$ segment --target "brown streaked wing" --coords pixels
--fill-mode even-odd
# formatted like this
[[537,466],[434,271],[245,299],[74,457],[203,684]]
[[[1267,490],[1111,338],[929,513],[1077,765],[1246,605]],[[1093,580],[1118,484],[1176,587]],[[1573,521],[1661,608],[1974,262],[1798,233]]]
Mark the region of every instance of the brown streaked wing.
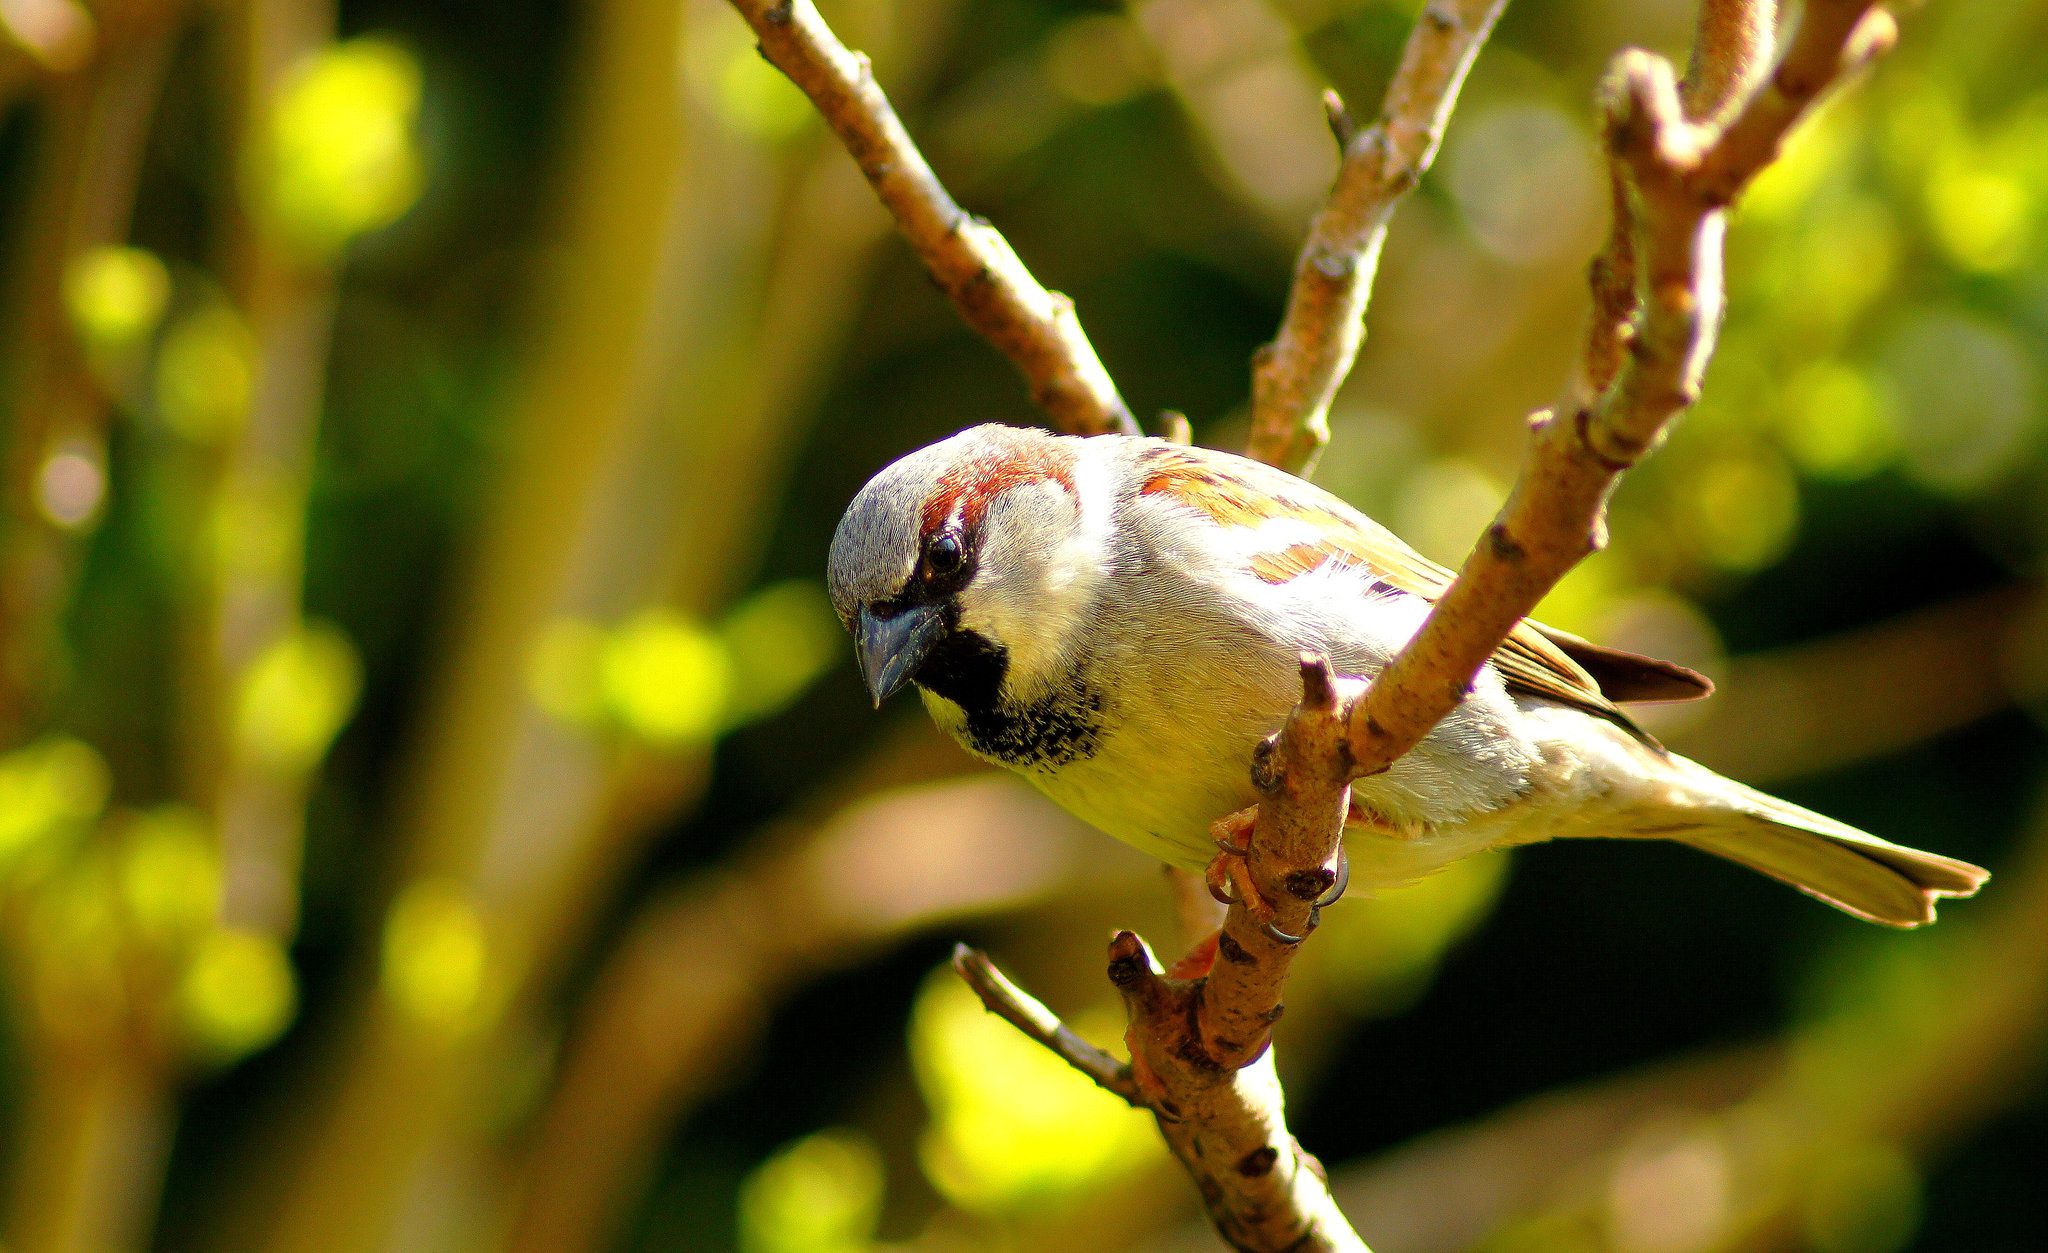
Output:
[[[1147,456],[1141,494],[1162,493],[1205,514],[1222,526],[1256,526],[1272,517],[1275,502],[1293,516],[1313,522],[1326,538],[1253,557],[1252,573],[1271,584],[1289,581],[1334,559],[1363,565],[1388,585],[1435,603],[1451,582],[1453,572],[1418,553],[1398,537],[1330,493],[1285,472],[1234,455],[1213,450],[1161,444]],[[1493,663],[1509,687],[1613,720],[1646,741],[1653,742],[1605,695],[1600,684],[1536,623],[1524,618],[1494,655]]]

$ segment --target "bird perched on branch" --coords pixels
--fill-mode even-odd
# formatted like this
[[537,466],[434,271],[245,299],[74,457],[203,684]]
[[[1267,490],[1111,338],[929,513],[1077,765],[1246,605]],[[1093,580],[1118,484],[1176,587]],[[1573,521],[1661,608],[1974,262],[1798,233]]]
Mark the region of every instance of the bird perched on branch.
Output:
[[[1012,768],[1088,823],[1170,863],[1209,872],[1212,890],[1249,879],[1229,873],[1259,796],[1250,774],[1255,747],[1279,728],[1299,695],[1301,654],[1324,653],[1340,673],[1370,678],[1408,641],[1453,576],[1341,500],[1292,475],[1235,455],[1130,436],[1067,437],[988,424],[901,458],[862,488],[839,525],[830,553],[830,590],[876,704],[914,683],[935,720],[976,756]],[[1478,851],[1562,837],[1643,837],[1675,840],[1757,869],[1864,919],[1906,928],[1932,921],[1937,897],[1972,895],[1988,876],[1970,864],[1888,842],[1729,780],[1664,749],[1619,707],[1626,702],[1696,699],[1711,691],[1705,678],[1677,665],[1610,649],[1524,619],[1483,669],[1460,705],[1388,771],[1354,782],[1345,844],[1352,881],[1374,888],[1412,881]]]

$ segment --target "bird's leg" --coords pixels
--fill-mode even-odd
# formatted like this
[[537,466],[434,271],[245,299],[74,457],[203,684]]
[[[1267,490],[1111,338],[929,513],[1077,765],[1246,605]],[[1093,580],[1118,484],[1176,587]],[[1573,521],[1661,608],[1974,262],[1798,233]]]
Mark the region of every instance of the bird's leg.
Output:
[[[1290,935],[1273,926],[1273,913],[1251,878],[1248,863],[1249,844],[1257,813],[1257,805],[1221,818],[1210,827],[1219,851],[1205,871],[1205,881],[1212,896],[1226,905],[1243,902],[1249,914],[1273,941],[1289,946],[1301,943],[1320,921],[1320,910],[1341,898],[1349,885],[1349,860],[1340,843],[1333,883],[1313,904],[1306,929],[1301,936]],[[1202,958],[1200,974],[1213,964],[1214,950],[1213,939],[1205,947],[1200,945],[1175,965],[1176,972]],[[1347,821],[1362,815],[1355,803],[1347,815]]]
[[1212,897],[1227,905],[1242,901],[1253,917],[1264,920],[1270,917],[1271,910],[1252,881],[1247,862],[1250,838],[1259,811],[1255,805],[1221,818],[1211,825],[1211,834],[1219,850],[1206,869],[1205,879]]

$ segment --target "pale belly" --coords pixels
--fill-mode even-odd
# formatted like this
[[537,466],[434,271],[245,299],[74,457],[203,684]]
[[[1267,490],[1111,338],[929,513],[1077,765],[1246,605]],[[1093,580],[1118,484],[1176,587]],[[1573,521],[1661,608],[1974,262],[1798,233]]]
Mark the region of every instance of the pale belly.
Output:
[[[1084,752],[1034,764],[978,751],[959,707],[926,691],[925,702],[936,721],[977,755],[1021,772],[1055,802],[1102,831],[1170,864],[1199,870],[1216,856],[1211,824],[1260,800],[1249,775],[1254,747],[1281,725],[1300,694],[1299,649],[1294,643],[1249,635],[1239,623],[1175,616],[1176,629],[1106,663],[1123,677],[1119,693],[1145,693],[1144,698],[1101,699],[1098,730]],[[1355,785],[1361,807],[1388,820],[1378,825],[1353,824],[1346,834],[1354,884],[1365,889],[1411,882],[1475,852],[1515,838],[1514,804],[1527,792],[1537,749],[1518,734],[1512,701],[1489,674],[1466,703],[1388,772]],[[1333,639],[1322,643],[1342,672],[1360,673],[1372,650]]]
[[[1187,759],[1186,738],[1180,739],[1180,770],[1164,771],[1142,764],[1165,759],[1111,736],[1095,757],[1051,771],[1023,772],[1052,800],[1100,830],[1167,863],[1192,870],[1203,869],[1218,852],[1210,828],[1216,820],[1257,803],[1261,797],[1250,781],[1251,751],[1262,735],[1252,732],[1220,742],[1200,769]],[[1414,882],[1470,855],[1524,839],[1519,804],[1509,804],[1449,821],[1392,823],[1365,820],[1347,825],[1345,842],[1353,887],[1364,892]],[[1372,805],[1372,781],[1363,781],[1358,788],[1362,802]]]

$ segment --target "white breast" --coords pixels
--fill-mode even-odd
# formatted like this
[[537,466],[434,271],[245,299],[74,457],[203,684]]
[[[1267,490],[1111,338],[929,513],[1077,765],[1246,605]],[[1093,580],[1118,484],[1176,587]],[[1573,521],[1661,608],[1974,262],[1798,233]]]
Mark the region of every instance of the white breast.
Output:
[[[1242,556],[1224,552],[1179,510],[1142,496],[1130,502],[1089,641],[1095,673],[1112,675],[1101,743],[1094,756],[1033,777],[1052,799],[1108,833],[1169,861],[1195,868],[1214,856],[1209,823],[1258,801],[1248,773],[1255,744],[1278,727],[1300,695],[1298,659],[1303,650],[1325,652],[1342,673],[1365,676],[1376,673],[1420,624],[1428,606],[1417,598],[1376,589],[1370,572],[1329,568],[1275,586],[1244,572]],[[1494,824],[1468,821],[1500,810],[1526,791],[1540,750],[1517,732],[1516,705],[1489,670],[1463,705],[1391,771],[1356,785],[1357,797],[1400,830],[1396,837],[1353,828],[1353,879],[1368,886],[1412,880],[1500,839]]]

